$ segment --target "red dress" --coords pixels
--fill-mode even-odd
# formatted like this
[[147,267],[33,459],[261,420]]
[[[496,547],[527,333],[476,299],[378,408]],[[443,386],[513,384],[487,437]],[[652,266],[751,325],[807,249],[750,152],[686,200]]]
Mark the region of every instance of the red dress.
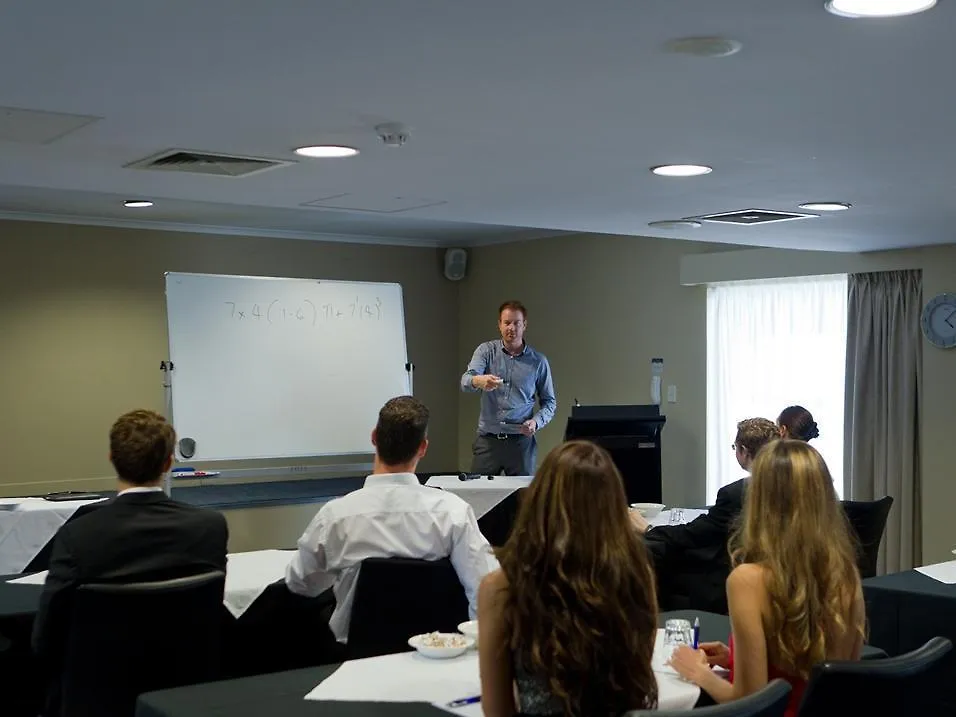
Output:
[[[777,669],[771,665],[768,665],[768,681],[779,678],[784,680],[790,684],[792,688],[789,701],[785,713],[785,717],[796,717],[797,713],[806,685],[806,680],[790,676]],[[734,674],[734,658],[733,639],[731,635],[728,646],[730,654],[728,667],[729,671],[729,681],[733,684]]]

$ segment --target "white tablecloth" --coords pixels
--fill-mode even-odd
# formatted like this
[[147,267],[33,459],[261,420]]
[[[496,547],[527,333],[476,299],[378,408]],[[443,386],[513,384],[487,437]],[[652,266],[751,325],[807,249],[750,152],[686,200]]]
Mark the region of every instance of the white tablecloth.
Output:
[[0,574],[12,574],[21,572],[79,507],[94,501],[48,501],[41,498],[0,498]]
[[[679,508],[675,509],[664,510],[656,516],[647,521],[653,527],[657,527],[675,524],[685,524],[691,522],[697,517],[709,513],[706,509]],[[680,510],[682,513],[676,523],[671,523],[671,518],[674,510]]]
[[[294,551],[290,550],[262,550],[228,555],[224,597],[224,605],[234,617],[239,618],[265,590],[269,585],[283,578]],[[12,584],[24,584],[43,585],[48,572],[44,571],[8,581]]]
[[227,569],[224,600],[225,606],[236,618],[240,617],[270,584],[284,578],[286,569],[295,551],[291,550],[265,550],[231,554],[227,556]]
[[[481,694],[477,651],[471,650],[461,657],[445,660],[428,659],[412,652],[348,661],[306,696],[308,700],[333,701],[427,702],[465,717],[481,717],[481,703],[476,703],[454,709],[446,707],[449,702]],[[700,689],[669,672],[654,670],[659,687],[659,709],[688,709],[693,707],[700,695]],[[659,631],[655,654],[663,641]]]
[[426,485],[430,487],[439,488],[455,494],[460,497],[471,505],[477,518],[481,518],[518,489],[527,487],[531,482],[534,476],[500,476],[463,481],[456,475],[450,476],[433,476],[427,480]]

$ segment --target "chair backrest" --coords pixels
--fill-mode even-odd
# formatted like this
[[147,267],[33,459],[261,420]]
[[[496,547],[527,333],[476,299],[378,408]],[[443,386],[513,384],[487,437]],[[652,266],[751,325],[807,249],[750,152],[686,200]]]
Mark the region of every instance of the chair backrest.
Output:
[[944,637],[935,637],[919,648],[903,655],[878,660],[825,662],[814,667],[801,704],[799,714],[808,717],[843,717],[847,714],[896,716],[922,713],[916,707],[917,698],[929,696],[942,685],[936,669],[952,648],[952,643]]
[[856,535],[859,545],[858,565],[862,578],[874,577],[876,573],[879,548],[884,533],[888,515],[893,503],[893,498],[889,495],[878,500],[870,502],[842,500],[843,508]]
[[220,676],[222,628],[224,623],[223,597],[225,572],[214,571],[193,576],[155,582],[79,585],[72,596],[58,697],[60,717],[133,717],[137,695],[144,692],[214,680]]
[[654,716],[673,717],[783,717],[790,697],[791,685],[782,679],[774,679],[759,691],[742,699],[718,705],[682,710],[640,710],[626,713],[626,717],[650,717]]
[[458,624],[469,619],[468,604],[462,585],[454,568],[447,558],[433,561],[399,558],[370,558],[362,562],[356,584],[348,633],[348,655],[350,659],[395,653],[410,650],[407,640],[414,635],[435,631],[456,633]]

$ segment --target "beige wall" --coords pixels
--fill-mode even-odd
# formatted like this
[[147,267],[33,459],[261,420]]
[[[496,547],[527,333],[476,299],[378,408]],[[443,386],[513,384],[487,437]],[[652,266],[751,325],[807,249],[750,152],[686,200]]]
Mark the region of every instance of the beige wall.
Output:
[[[631,237],[581,235],[477,248],[471,253],[468,277],[460,283],[459,374],[463,371],[477,343],[497,337],[496,309],[503,300],[517,297],[529,310],[527,339],[551,361],[559,407],[554,421],[539,434],[539,459],[561,440],[574,397],[584,404],[649,403],[650,359],[661,356],[665,362],[664,383],[678,386],[678,404],[661,406],[668,419],[663,432],[663,499],[670,504],[700,505],[704,499],[706,332],[706,290],[703,286],[685,287],[678,281],[682,254],[721,249],[712,245]],[[468,466],[479,411],[477,395],[461,394],[459,454],[462,465]]]
[[428,249],[178,233],[7,221],[0,223],[0,392],[3,398],[0,428],[5,453],[0,474],[0,494],[29,494],[53,489],[106,488],[112,484],[106,441],[110,423],[121,413],[134,407],[164,408],[159,363],[167,354],[163,272],[177,271],[397,282],[403,285],[409,354],[416,365],[415,390],[433,411],[431,451],[421,468],[455,465],[458,403],[453,388],[459,368],[453,339],[457,318],[457,287],[441,276],[439,251]]

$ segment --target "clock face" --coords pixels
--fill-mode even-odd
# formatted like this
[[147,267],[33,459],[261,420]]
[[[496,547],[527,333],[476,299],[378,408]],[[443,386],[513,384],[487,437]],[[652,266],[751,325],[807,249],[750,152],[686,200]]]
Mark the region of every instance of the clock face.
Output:
[[936,346],[942,348],[951,348],[956,347],[956,294],[940,294],[931,300],[924,308],[921,321],[922,330],[927,339]]

